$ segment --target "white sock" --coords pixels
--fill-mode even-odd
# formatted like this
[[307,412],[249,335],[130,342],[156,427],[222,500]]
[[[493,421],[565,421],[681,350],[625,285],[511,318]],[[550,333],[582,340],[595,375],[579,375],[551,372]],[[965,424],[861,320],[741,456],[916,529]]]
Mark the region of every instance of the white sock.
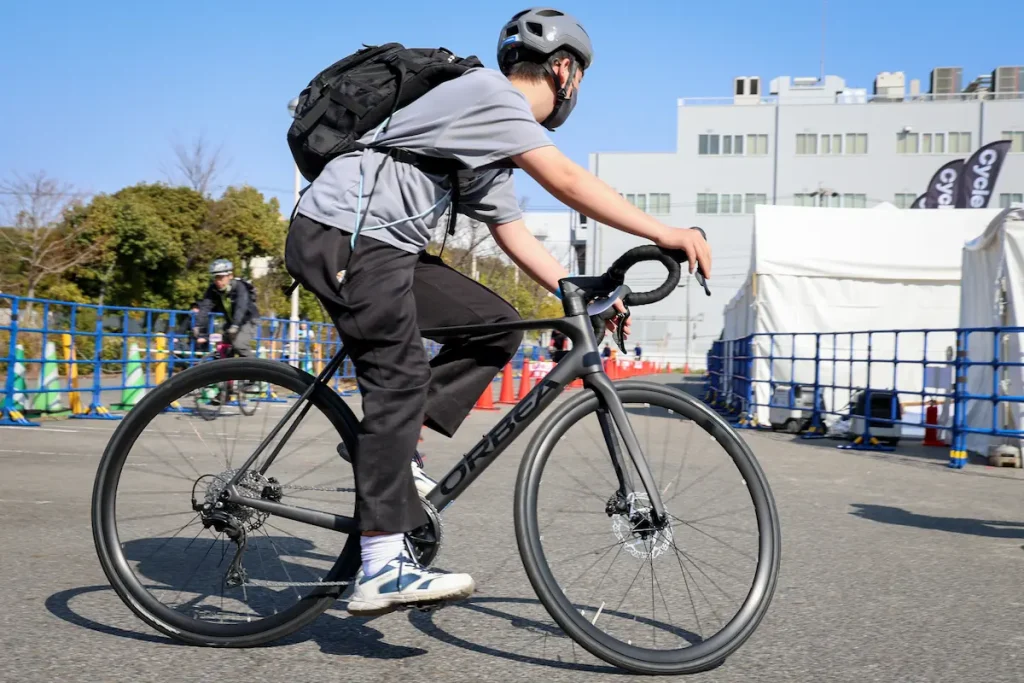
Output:
[[366,576],[372,576],[379,572],[387,563],[403,554],[405,549],[404,544],[404,534],[400,533],[370,536],[362,535],[361,540],[362,564],[363,571]]

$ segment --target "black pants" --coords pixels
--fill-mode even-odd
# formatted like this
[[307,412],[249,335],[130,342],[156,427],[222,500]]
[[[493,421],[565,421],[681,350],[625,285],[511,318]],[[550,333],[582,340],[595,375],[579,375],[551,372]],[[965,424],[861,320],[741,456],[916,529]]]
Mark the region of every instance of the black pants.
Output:
[[[443,346],[435,357],[429,360],[419,329],[519,320],[516,310],[495,293],[444,264],[440,257],[406,252],[364,235],[360,236],[350,262],[349,234],[298,214],[290,226],[286,246],[286,267],[291,275],[320,299],[336,326],[354,365],[363,401],[363,414],[357,452],[353,455],[359,524],[363,531],[406,532],[426,522],[409,468],[422,424],[450,437],[454,434],[485,389],[518,349],[523,333],[516,331],[471,338],[433,338]],[[340,283],[338,275],[348,266]]]

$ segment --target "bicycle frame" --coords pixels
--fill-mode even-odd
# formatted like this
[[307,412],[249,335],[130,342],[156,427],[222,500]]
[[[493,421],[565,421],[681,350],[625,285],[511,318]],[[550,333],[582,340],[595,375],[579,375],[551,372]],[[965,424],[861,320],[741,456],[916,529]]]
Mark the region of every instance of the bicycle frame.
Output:
[[[594,390],[599,400],[598,418],[624,495],[633,490],[612,425],[622,437],[626,450],[647,492],[655,522],[665,519],[664,509],[658,489],[612,382],[604,372],[589,315],[580,314],[562,318],[429,329],[422,330],[423,337],[471,336],[518,330],[558,329],[572,341],[572,350],[521,400],[444,476],[427,496],[428,501],[439,511],[453,503],[485,469],[576,379],[582,379],[585,387]],[[342,347],[318,376],[236,473],[225,490],[227,501],[314,526],[354,534],[359,532],[357,521],[352,517],[288,505],[265,499],[246,496],[239,493],[236,484],[304,403],[299,416],[292,424],[260,469],[261,475],[266,472],[311,406],[306,400],[318,383],[326,383],[340,367],[347,352]]]

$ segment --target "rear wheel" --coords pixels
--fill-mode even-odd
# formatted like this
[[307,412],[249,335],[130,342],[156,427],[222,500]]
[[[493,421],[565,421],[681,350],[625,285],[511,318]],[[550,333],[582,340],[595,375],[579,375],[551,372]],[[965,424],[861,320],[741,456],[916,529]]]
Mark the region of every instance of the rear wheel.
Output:
[[[92,509],[94,541],[101,565],[115,591],[130,609],[152,627],[180,641],[207,646],[254,646],[281,638],[309,623],[336,601],[359,566],[359,537],[306,525],[242,506],[220,504],[213,513],[202,510],[204,501],[215,504],[223,487],[283,417],[288,406],[276,403],[262,411],[262,419],[244,419],[235,411],[228,411],[212,423],[174,406],[180,398],[208,387],[240,386],[247,381],[278,388],[278,395],[303,394],[314,378],[286,364],[265,360],[242,358],[203,363],[176,375],[144,397],[118,426],[101,459],[94,487]],[[288,429],[283,429],[237,484],[244,494],[346,516],[354,515],[354,482],[351,465],[339,456],[338,443],[354,450],[357,419],[330,387],[320,384],[311,391],[308,414],[297,413],[301,421],[269,468],[261,472],[262,464]]]
[[[628,381],[615,384],[669,515],[663,523],[651,520],[648,497],[635,470],[630,475],[635,490],[621,491],[597,418],[599,397],[589,390],[566,402],[540,427],[525,454],[517,482],[515,512],[517,541],[527,574],[539,598],[553,618],[571,638],[600,659],[635,673],[676,674],[697,672],[720,664],[752,634],[772,601],[780,564],[781,540],[777,510],[764,475],[749,449],[722,418],[692,397],[662,385]],[[708,494],[716,478],[733,487],[730,494]],[[626,470],[634,469],[623,447]]]

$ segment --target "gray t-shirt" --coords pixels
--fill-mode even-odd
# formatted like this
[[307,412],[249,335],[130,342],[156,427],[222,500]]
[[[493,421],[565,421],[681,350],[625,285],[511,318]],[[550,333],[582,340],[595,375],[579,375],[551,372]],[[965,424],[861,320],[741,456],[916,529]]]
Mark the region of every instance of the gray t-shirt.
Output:
[[[458,212],[488,224],[503,224],[521,218],[511,169],[483,169],[488,165],[552,143],[545,129],[535,120],[526,97],[499,72],[479,67],[439,86],[396,113],[379,142],[414,152],[461,161],[469,170],[459,171],[460,189]],[[354,231],[357,208],[363,216],[360,237],[370,237],[414,253],[424,250],[447,205],[448,177],[423,173],[412,165],[397,162],[372,149],[334,158],[304,193],[297,210],[308,217],[347,232]],[[372,141],[372,132],[360,139],[364,144]],[[362,205],[359,201],[362,171]]]

